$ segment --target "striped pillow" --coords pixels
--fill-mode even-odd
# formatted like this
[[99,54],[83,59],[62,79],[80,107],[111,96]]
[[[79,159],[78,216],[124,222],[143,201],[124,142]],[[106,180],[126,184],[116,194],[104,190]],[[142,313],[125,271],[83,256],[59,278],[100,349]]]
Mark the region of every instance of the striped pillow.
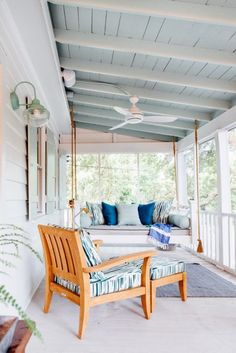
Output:
[[[84,252],[85,252],[87,265],[89,267],[98,265],[102,263],[102,261],[94,245],[94,244],[89,235],[89,233],[82,231],[81,234],[81,240]],[[93,279],[102,280],[104,279],[104,275],[103,272],[99,271],[101,272],[90,273],[90,278]]]
[[92,215],[92,224],[94,225],[98,225],[105,224],[104,215],[103,217],[102,209],[102,205],[99,203],[94,203],[86,202],[87,207]]
[[156,203],[153,214],[153,223],[167,223],[167,220],[171,209],[172,203],[174,201],[170,201],[164,201],[156,202]]

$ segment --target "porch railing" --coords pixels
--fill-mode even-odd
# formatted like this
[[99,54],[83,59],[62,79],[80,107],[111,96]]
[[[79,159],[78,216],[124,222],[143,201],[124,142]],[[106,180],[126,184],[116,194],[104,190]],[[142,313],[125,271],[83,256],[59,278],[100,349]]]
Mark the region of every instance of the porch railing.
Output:
[[201,236],[203,244],[204,251],[204,255],[211,260],[220,266],[226,269],[231,271],[236,272],[236,214],[224,213],[220,214],[215,212],[202,211],[200,215],[200,222]]

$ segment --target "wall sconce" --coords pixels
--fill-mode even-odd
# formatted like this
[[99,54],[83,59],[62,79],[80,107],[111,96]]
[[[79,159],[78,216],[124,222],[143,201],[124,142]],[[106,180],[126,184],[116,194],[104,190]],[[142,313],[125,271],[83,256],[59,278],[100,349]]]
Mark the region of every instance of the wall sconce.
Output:
[[[17,110],[20,106],[24,106],[27,108],[26,109],[23,113],[23,115],[29,125],[36,127],[41,127],[47,124],[50,114],[48,110],[42,105],[41,105],[39,100],[36,95],[36,90],[34,86],[31,82],[25,81],[21,81],[16,85],[14,89],[10,94],[10,99],[13,110]],[[34,97],[31,103],[29,104],[20,104],[19,102],[19,98],[16,92],[17,87],[22,84],[28,84],[32,86],[33,88],[34,93]]]

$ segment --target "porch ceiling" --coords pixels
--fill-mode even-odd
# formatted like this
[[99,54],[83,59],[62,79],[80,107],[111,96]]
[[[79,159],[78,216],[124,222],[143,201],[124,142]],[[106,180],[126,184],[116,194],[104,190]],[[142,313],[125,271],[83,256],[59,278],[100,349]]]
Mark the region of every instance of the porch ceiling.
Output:
[[177,140],[184,137],[193,130],[195,119],[202,125],[206,124],[215,117],[231,107],[236,98],[236,2],[232,0],[183,0],[179,1],[155,0],[135,1],[135,6],[133,0],[52,0],[48,4],[61,67],[76,70],[77,84],[69,90],[74,94],[68,94],[68,100],[75,105],[75,119],[80,127],[105,131],[125,119],[113,110],[113,106],[129,107],[128,97],[116,86],[120,86],[132,95],[140,96],[139,107],[145,114],[175,115],[178,119],[172,123],[154,123],[146,122],[133,126],[127,125],[115,132],[135,136],[165,141]]

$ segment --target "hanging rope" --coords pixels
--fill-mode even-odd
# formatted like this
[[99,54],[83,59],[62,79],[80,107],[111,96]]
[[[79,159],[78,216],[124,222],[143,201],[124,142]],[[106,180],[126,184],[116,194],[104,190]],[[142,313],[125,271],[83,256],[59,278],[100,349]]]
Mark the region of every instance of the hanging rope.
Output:
[[75,121],[73,122],[74,136],[74,197],[76,201],[77,199],[77,131]]
[[200,199],[199,180],[199,150],[198,131],[198,125],[196,121],[195,123],[195,147],[195,157],[196,177],[196,187],[197,215],[197,230],[198,228],[197,239],[198,243],[197,250],[198,253],[202,253],[203,251],[203,247],[200,234]]
[[176,142],[174,138],[173,143],[173,147],[174,163],[175,180],[176,195],[176,199],[177,209],[179,208],[179,198],[178,181],[178,177],[177,160],[177,155]]
[[71,123],[71,198],[69,201],[69,206],[71,210],[71,221],[73,229],[75,227],[74,218],[75,201],[77,197],[77,172],[76,151],[76,142],[77,144],[76,138],[77,138],[75,122],[74,123],[74,118],[73,105],[70,111]]

